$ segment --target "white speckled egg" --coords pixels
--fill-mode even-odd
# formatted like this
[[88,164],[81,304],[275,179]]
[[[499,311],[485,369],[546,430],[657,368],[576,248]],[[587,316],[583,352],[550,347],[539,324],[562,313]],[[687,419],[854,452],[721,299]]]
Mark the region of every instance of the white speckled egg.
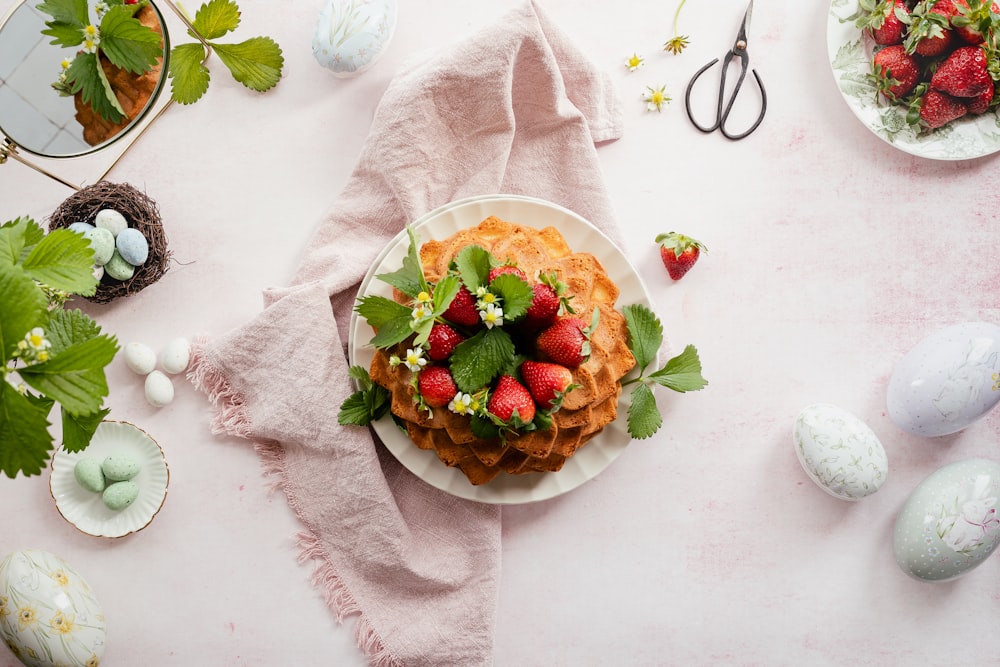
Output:
[[96,214],[94,224],[96,227],[106,229],[116,236],[123,230],[128,228],[128,223],[122,214],[112,209],[102,209]]
[[171,403],[174,397],[174,390],[172,382],[168,376],[158,370],[154,370],[146,376],[145,387],[145,395],[148,402],[155,407],[163,407]]
[[115,250],[110,260],[104,265],[107,275],[116,280],[123,281],[130,280],[133,276],[135,271],[135,267],[129,263]]
[[888,473],[888,460],[883,447],[876,435],[864,422],[850,413],[834,405],[820,403],[808,406],[801,411],[796,419],[793,431],[795,450],[801,464],[808,475],[821,489],[838,498],[855,501],[875,493],[886,480]]
[[145,263],[148,257],[149,249],[148,241],[145,237],[139,230],[132,228],[127,228],[118,233],[115,239],[116,248],[119,254],[130,264],[134,266],[139,266]]
[[130,342],[125,347],[123,352],[126,365],[133,372],[140,375],[147,375],[155,369],[157,358],[156,353],[149,347],[144,344],[136,342]]
[[933,333],[921,341],[898,362],[889,381],[887,393],[887,407],[890,418],[903,430],[922,436],[943,436],[962,430],[989,412],[1000,400],[1000,327],[987,322],[966,322],[947,327]]
[[81,667],[98,664],[103,657],[106,641],[106,624],[102,607],[86,580],[67,563],[52,553],[33,549],[22,549],[8,554],[0,564],[0,636],[25,666],[32,667],[50,667],[54,665]]
[[179,337],[172,340],[161,350],[160,357],[160,361],[161,365],[166,372],[170,374],[177,374],[182,372],[187,368],[190,358],[190,344],[186,338]]
[[932,473],[913,490],[896,519],[893,538],[894,554],[898,564],[909,576],[924,581],[946,581],[964,575],[981,564],[996,548],[1000,540],[1000,520],[997,516],[997,503],[1000,496],[1000,463],[983,459],[968,459],[949,464]]
[[326,0],[319,16],[312,43],[313,53],[318,62],[339,77],[349,77],[357,75],[372,67],[386,49],[392,37],[396,25],[398,12],[396,0],[369,0],[365,2],[357,2],[353,0]]

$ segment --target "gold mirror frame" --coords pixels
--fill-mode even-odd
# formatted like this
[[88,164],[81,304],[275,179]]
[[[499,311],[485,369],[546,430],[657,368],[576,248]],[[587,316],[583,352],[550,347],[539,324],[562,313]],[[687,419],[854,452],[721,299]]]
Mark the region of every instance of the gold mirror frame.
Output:
[[[173,101],[168,94],[165,103],[158,98],[151,102],[151,107],[142,114],[137,121],[122,131],[119,139],[111,140],[105,145],[85,154],[64,156],[39,156],[47,159],[67,160],[101,154],[117,144],[121,143],[121,151],[94,182],[104,180],[110,172],[151,125],[172,105]],[[196,30],[191,22],[172,0],[149,0],[161,19],[164,35],[164,50],[162,74],[164,78],[158,94],[162,94],[169,67],[169,56],[170,48],[169,30],[164,16],[156,5],[156,1],[164,3],[202,45],[205,51],[203,63],[211,56],[212,48]],[[0,145],[0,165],[4,164],[8,159],[12,159],[72,189],[79,191],[83,187],[71,182],[22,155],[19,150],[31,151],[18,145],[15,141],[0,132],[3,141]],[[23,3],[18,3],[4,19],[4,24]],[[160,108],[155,108],[158,103]]]

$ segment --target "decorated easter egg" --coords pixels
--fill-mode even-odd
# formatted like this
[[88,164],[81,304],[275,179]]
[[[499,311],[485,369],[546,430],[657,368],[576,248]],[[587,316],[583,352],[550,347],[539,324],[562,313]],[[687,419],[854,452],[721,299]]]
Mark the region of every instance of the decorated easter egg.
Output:
[[128,227],[128,223],[122,214],[112,209],[102,209],[96,214],[94,223],[95,227],[107,229],[115,236]]
[[130,342],[125,347],[123,353],[126,366],[135,373],[141,375],[146,375],[154,370],[156,365],[157,359],[156,353],[149,347],[144,344],[136,342]]
[[134,266],[140,266],[147,260],[149,252],[149,247],[148,242],[144,235],[138,230],[133,228],[127,228],[118,233],[115,239],[116,248],[119,254],[130,264]]
[[174,397],[174,390],[172,382],[169,377],[159,370],[155,370],[147,375],[145,383],[145,395],[148,402],[155,407],[163,407],[171,403]]
[[111,232],[104,228],[92,227],[83,233],[84,237],[88,239],[90,246],[94,253],[94,263],[98,266],[103,266],[110,260],[114,253],[115,249],[115,239]]
[[18,659],[29,667],[50,667],[57,665],[84,667],[101,663],[106,643],[106,625],[102,607],[86,580],[67,563],[52,553],[33,549],[22,549],[8,554],[0,564],[0,636]]
[[888,476],[888,460],[882,444],[870,427],[854,415],[834,405],[820,403],[807,406],[797,416],[793,430],[795,451],[802,466],[812,481],[829,494],[845,500],[859,500],[878,491]]
[[348,77],[357,75],[372,67],[386,49],[392,37],[397,21],[397,0],[369,0],[365,2],[357,2],[353,0],[326,0],[321,10],[312,41],[313,53],[318,62],[339,77]]
[[175,374],[183,372],[187,368],[190,358],[190,345],[187,339],[183,338],[174,338],[161,350],[160,357],[160,361],[161,365],[166,372],[170,374]]
[[125,281],[132,278],[135,271],[135,267],[129,263],[115,250],[110,260],[104,266],[106,272],[110,277],[120,281]]
[[922,436],[943,436],[962,430],[989,412],[1000,400],[1000,327],[987,322],[967,322],[946,327],[931,334],[921,341],[898,362],[892,373],[887,390],[887,407],[890,418],[903,430]]
[[893,537],[894,554],[898,564],[911,577],[926,581],[946,581],[966,574],[981,564],[996,548],[1000,540],[1000,519],[997,515],[997,506],[1000,495],[1000,463],[983,459],[970,459],[951,463],[935,471],[914,489],[896,519]]

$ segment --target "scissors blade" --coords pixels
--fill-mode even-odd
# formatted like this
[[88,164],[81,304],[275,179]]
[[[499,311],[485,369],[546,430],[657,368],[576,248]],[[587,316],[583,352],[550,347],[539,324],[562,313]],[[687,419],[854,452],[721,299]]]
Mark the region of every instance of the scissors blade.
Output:
[[736,52],[745,51],[747,47],[747,34],[751,19],[753,10],[753,0],[750,1],[740,27],[735,45],[733,50]]

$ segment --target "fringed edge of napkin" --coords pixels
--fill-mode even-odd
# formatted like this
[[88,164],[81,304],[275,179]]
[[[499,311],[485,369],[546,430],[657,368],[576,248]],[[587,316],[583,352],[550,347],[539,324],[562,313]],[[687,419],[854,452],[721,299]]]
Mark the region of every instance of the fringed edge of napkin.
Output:
[[[299,507],[286,489],[287,478],[283,450],[278,442],[259,439],[252,436],[251,424],[242,395],[229,384],[221,370],[212,365],[202,352],[208,337],[200,336],[193,342],[191,362],[186,376],[196,389],[204,393],[216,411],[210,422],[210,430],[213,435],[231,435],[252,441],[262,468],[262,476],[269,480],[268,491],[272,493],[279,490],[284,493],[295,516],[305,525]],[[299,550],[298,563],[303,565],[308,561],[316,561],[310,581],[322,590],[324,601],[334,614],[338,623],[343,623],[348,616],[359,615],[354,637],[358,645],[374,667],[405,667],[392,656],[367,616],[363,612],[331,561],[319,538],[306,527],[294,537]]]

